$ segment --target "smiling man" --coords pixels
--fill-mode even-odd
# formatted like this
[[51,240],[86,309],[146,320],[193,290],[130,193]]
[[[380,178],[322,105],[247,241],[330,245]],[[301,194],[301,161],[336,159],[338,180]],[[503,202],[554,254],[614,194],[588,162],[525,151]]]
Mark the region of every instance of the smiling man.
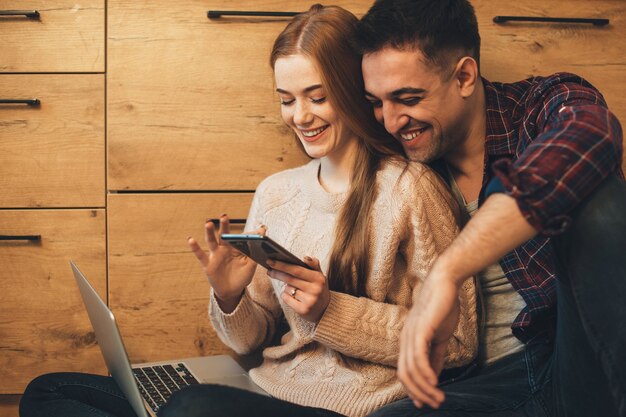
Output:
[[[367,95],[378,121],[401,143],[410,159],[430,164],[445,178],[466,215],[464,230],[433,266],[419,299],[415,303],[404,326],[397,372],[411,398],[380,409],[375,416],[626,416],[626,329],[622,324],[626,318],[626,267],[622,250],[626,245],[626,188],[620,166],[622,158],[622,128],[597,89],[575,74],[560,73],[509,84],[490,82],[480,76],[480,38],[473,8],[467,0],[378,0],[361,20],[357,34],[357,44],[363,54],[362,67]],[[474,274],[482,287],[483,318],[477,367],[460,380],[440,387],[438,379],[447,342],[456,323],[459,285]]]

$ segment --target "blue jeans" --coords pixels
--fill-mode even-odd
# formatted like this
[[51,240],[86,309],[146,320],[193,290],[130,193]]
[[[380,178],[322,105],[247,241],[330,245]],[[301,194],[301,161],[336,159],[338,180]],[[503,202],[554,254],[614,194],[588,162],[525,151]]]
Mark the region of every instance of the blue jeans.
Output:
[[89,417],[138,417],[113,379],[107,376],[77,373],[52,373],[37,377],[28,385],[20,402],[19,413],[20,417],[51,417],[55,416],[76,417],[80,416]]
[[[137,417],[124,395],[111,377],[79,373],[52,373],[35,378],[28,386],[21,400],[19,412],[20,417]],[[244,417],[260,416],[271,417],[289,417],[293,416],[312,417],[343,417],[329,410],[302,406],[277,399],[234,388],[216,385],[201,384],[188,387],[172,395],[167,405],[160,410],[159,417],[209,417],[213,416]]]
[[160,410],[159,417],[259,417],[342,417],[342,415],[326,409],[307,407],[235,388],[217,385],[202,384],[187,387],[173,394],[166,405]]
[[567,232],[553,240],[558,258],[556,336],[553,344],[538,343],[526,345],[526,349],[478,370],[464,380],[441,387],[447,395],[444,403],[437,411],[429,408],[418,409],[407,399],[388,405],[373,413],[368,417],[415,417],[419,416],[446,417],[626,417],[626,314],[626,182],[612,176],[572,213],[573,223]]

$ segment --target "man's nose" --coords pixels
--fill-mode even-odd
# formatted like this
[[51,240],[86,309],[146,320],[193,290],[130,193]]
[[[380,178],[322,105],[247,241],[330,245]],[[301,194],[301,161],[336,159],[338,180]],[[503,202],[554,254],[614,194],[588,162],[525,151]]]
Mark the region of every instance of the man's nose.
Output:
[[386,129],[390,134],[395,135],[407,124],[408,118],[400,112],[398,110],[392,103],[384,103],[382,106],[382,121]]

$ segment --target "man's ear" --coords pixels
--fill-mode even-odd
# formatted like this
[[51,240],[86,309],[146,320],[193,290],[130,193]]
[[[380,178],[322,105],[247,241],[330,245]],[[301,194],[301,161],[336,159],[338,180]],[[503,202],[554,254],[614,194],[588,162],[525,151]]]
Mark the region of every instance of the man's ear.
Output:
[[472,95],[478,82],[479,76],[478,65],[474,58],[467,56],[463,57],[457,62],[454,75],[460,93],[463,98],[467,98]]

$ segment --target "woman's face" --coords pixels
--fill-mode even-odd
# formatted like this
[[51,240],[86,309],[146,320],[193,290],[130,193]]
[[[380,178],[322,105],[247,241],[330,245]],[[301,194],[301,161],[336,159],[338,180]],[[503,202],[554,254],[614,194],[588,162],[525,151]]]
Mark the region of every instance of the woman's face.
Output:
[[347,128],[327,99],[327,92],[321,81],[320,75],[313,61],[301,54],[279,58],[275,63],[274,67],[275,81],[281,104],[281,114],[285,123],[292,128],[303,145],[306,152],[312,158],[332,157],[340,154],[341,149],[355,136]]

